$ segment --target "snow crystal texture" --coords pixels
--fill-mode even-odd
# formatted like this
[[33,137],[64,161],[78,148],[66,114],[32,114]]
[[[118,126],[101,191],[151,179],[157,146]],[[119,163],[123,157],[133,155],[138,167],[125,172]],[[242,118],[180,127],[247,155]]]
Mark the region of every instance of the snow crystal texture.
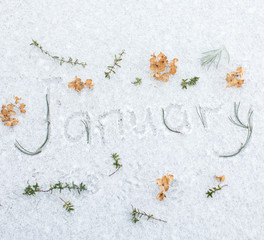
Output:
[[[263,66],[264,44],[264,4],[262,0],[221,0],[217,1],[205,0],[106,1],[56,0],[35,1],[23,0],[0,0],[0,105],[9,103],[14,95],[21,97],[28,113],[19,116],[20,123],[12,128],[0,124],[0,240],[61,239],[102,239],[199,240],[264,239],[264,158],[264,121]],[[150,78],[149,62],[150,55],[162,51],[169,59],[178,58],[178,72],[166,83]],[[246,137],[246,131],[229,123],[228,116],[233,114],[233,103],[241,101],[240,118],[246,120],[248,108],[253,108],[253,135],[246,149],[233,158],[218,158],[219,154],[231,153],[237,150]],[[43,188],[59,180],[65,182],[86,183],[88,190],[80,195],[73,192],[40,193],[33,197],[22,195],[28,181],[31,185],[37,182]],[[229,65],[224,53],[218,69],[211,67],[208,71],[200,66],[201,53],[224,45],[228,48],[231,58]],[[19,140],[28,150],[35,150],[43,142],[46,132],[46,108],[45,93],[49,93],[51,128],[50,138],[42,153],[35,156],[28,156],[18,151],[14,146],[15,139]],[[30,44],[34,38],[53,55],[76,58],[88,64],[86,68],[65,64],[61,66]],[[226,88],[225,75],[240,66],[245,68],[245,83],[242,88]],[[176,177],[162,203],[155,198],[159,191],[155,180],[167,173],[172,174]],[[94,90],[85,89],[79,93],[67,88],[68,82],[74,80],[75,74],[83,80],[93,79],[95,85]],[[144,217],[136,224],[131,222],[131,205],[168,222],[147,221]],[[105,79],[104,74],[116,55],[124,49],[126,53],[120,63],[121,67],[110,79]],[[206,198],[205,191],[218,184],[213,175],[225,175],[227,187],[215,194],[213,199]],[[123,167],[111,177],[107,176],[115,170],[110,155],[116,151],[120,156]],[[183,91],[180,85],[182,78],[200,77],[198,84]],[[168,125],[182,131],[182,135],[168,131],[163,124],[161,108],[165,108]],[[203,127],[194,108],[199,105],[203,108],[208,128]],[[71,213],[66,212],[59,197],[72,202],[76,210]],[[90,129],[90,144],[86,144],[86,132],[80,120],[87,119]],[[131,84],[137,77],[142,78],[142,85],[138,86]]]

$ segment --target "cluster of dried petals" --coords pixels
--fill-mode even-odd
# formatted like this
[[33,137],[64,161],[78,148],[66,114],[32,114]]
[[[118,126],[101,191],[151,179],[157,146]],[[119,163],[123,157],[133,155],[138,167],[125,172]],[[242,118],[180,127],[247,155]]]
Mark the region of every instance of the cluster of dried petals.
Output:
[[166,196],[164,193],[164,191],[168,191],[170,184],[171,181],[173,181],[174,177],[175,176],[167,174],[160,179],[156,179],[156,183],[157,182],[159,187],[161,191],[157,196],[157,200],[158,198],[161,202]]
[[233,72],[227,73],[226,80],[228,83],[229,84],[225,87],[237,86],[237,88],[242,87],[242,84],[244,84],[244,79],[242,79],[243,75],[245,71],[244,68],[240,67],[239,67]]
[[222,176],[215,176],[216,179],[220,182],[224,182],[225,180],[225,176],[224,175]]
[[[13,126],[19,123],[19,120],[15,118],[11,117],[12,116],[16,115],[16,112],[14,111],[14,107],[20,108],[19,109],[21,113],[25,113],[27,111],[24,108],[27,106],[23,103],[21,103],[20,106],[17,106],[13,104],[3,105],[1,110],[0,117],[2,120],[2,122],[5,122],[4,125],[9,126]],[[21,99],[22,98],[14,97],[15,101],[15,104],[19,104],[19,102]]]
[[155,72],[151,74],[151,77],[155,77],[157,80],[161,80],[165,82],[166,82],[169,80],[169,76],[175,74],[177,70],[177,66],[174,64],[179,61],[177,60],[179,59],[175,58],[170,62],[169,67],[169,71],[165,73],[160,73],[163,72],[164,72],[168,64],[168,61],[166,56],[161,52],[160,53],[157,57],[154,52],[152,56],[151,54],[150,65],[150,70]]
[[82,80],[76,76],[75,75],[75,80],[72,80],[74,81],[68,83],[68,88],[74,88],[76,92],[77,91],[78,92],[82,90],[85,86],[86,85],[90,88],[88,89],[92,89],[94,85],[95,84],[93,84],[91,79],[88,79],[84,82],[82,82]]

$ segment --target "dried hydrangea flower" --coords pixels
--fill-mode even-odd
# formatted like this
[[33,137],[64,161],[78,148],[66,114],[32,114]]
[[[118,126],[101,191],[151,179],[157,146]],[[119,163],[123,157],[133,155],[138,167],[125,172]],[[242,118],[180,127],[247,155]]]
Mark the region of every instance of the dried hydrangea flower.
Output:
[[150,60],[150,70],[154,71],[161,72],[165,71],[165,69],[168,63],[167,57],[161,52],[160,53],[156,58],[155,54],[151,55],[153,57]]
[[92,79],[87,79],[85,83],[85,85],[86,85],[90,88],[88,89],[92,89],[94,85],[92,82]]
[[88,89],[93,89],[91,88],[95,85],[91,83],[93,82],[92,81],[91,79],[87,79],[85,83],[84,82],[83,83],[81,79],[76,76],[75,75],[75,80],[71,81],[73,82],[68,83],[68,88],[74,88],[76,92],[77,91],[78,92],[82,90],[85,86],[86,85],[90,88]]
[[84,84],[81,80],[81,79],[76,76],[75,75],[75,80],[74,80],[68,84],[68,88],[73,88],[76,89],[74,90],[78,92],[81,91],[84,87],[85,85]]
[[242,79],[243,75],[245,71],[244,68],[240,67],[239,67],[233,72],[227,73],[226,80],[228,83],[229,84],[225,87],[237,86],[237,88],[242,87],[242,84],[244,84],[244,79]]
[[177,70],[177,66],[175,64],[178,60],[179,59],[175,58],[170,62],[169,67],[169,71],[164,73],[161,72],[164,72],[168,64],[168,61],[166,56],[161,52],[160,53],[156,58],[156,55],[154,54],[150,56],[152,57],[150,60],[150,70],[155,72],[151,74],[151,77],[155,77],[157,80],[161,80],[165,82],[168,82],[169,78],[170,75],[174,75],[175,74]]
[[[0,117],[2,120],[2,122],[6,122],[3,124],[6,126],[13,126],[19,123],[19,120],[15,118],[12,118],[10,117],[16,115],[16,112],[14,111],[14,107],[19,107],[11,103],[7,105],[2,105],[1,114],[0,112]],[[22,103],[21,103],[19,108],[21,112],[21,113],[25,113],[27,111],[24,109],[26,105]],[[21,98],[15,97],[14,97],[16,105],[18,103]]]
[[167,196],[162,192],[164,191],[168,191],[170,184],[171,181],[173,181],[174,177],[175,176],[167,174],[160,179],[156,179],[156,183],[157,182],[159,187],[161,191],[157,196],[157,199],[161,200],[160,201],[165,197]]

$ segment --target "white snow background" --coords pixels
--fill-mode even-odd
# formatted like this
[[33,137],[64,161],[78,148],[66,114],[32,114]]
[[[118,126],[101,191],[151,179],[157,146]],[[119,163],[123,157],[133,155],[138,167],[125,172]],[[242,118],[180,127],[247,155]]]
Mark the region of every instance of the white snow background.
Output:
[[[0,0],[0,105],[10,103],[14,95],[19,96],[26,105],[26,115],[18,114],[19,124],[11,128],[0,124],[0,240],[58,239],[138,239],[195,240],[264,239],[264,143],[263,139],[264,123],[263,69],[264,39],[264,2],[260,0],[219,0],[115,1],[48,0],[44,1]],[[162,51],[169,59],[178,58],[178,72],[166,83],[150,78],[149,62],[150,54]],[[233,114],[233,103],[241,101],[240,118],[246,122],[248,108],[253,107],[253,135],[246,149],[233,158],[218,158],[219,154],[235,152],[246,137],[246,131],[234,125],[228,120],[228,116]],[[28,182],[45,188],[59,180],[65,182],[85,183],[89,190],[82,193],[70,192],[38,193],[35,197],[22,195]],[[218,69],[211,67],[208,71],[200,66],[200,53],[226,45],[231,57],[229,65],[224,53]],[[15,138],[28,149],[33,151],[43,142],[46,132],[46,93],[49,93],[51,128],[50,138],[42,153],[35,156],[28,156],[18,151],[14,146]],[[36,40],[53,55],[76,58],[89,64],[84,68],[65,64],[61,66],[29,43]],[[225,75],[240,66],[245,68],[245,83],[242,88],[226,88]],[[159,189],[155,180],[166,174],[172,174],[176,177],[163,202],[156,199]],[[83,80],[90,78],[95,82],[94,90],[84,89],[80,93],[68,88],[68,82],[74,80],[75,74]],[[168,222],[164,223],[143,218],[136,224],[131,222],[131,205]],[[103,77],[107,67],[113,63],[114,55],[120,53],[124,48],[126,52],[115,75],[110,80]],[[209,188],[218,185],[213,175],[225,175],[228,186],[215,194],[214,198],[207,198],[205,193]],[[196,85],[182,91],[180,84],[182,78],[190,78],[196,76],[201,77]],[[120,156],[123,167],[111,177],[107,176],[114,171],[111,156],[116,151]],[[182,131],[182,135],[168,131],[162,121],[161,107],[165,109],[166,117],[169,125]],[[208,128],[204,129],[195,110],[199,104],[204,110]],[[80,121],[87,118],[91,133],[91,143],[87,145],[85,129]],[[59,197],[72,202],[76,210],[71,213],[66,212]],[[142,78],[142,85],[136,87],[130,83],[137,77]]]

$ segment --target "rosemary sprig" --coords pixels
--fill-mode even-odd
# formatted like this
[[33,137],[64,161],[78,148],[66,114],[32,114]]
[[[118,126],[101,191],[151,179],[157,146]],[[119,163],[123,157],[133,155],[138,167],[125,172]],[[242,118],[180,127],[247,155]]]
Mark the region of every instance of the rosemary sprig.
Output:
[[87,144],[89,144],[89,129],[88,124],[86,120],[82,120],[82,122],[85,128],[87,136]]
[[50,184],[50,188],[45,190],[41,189],[40,188],[37,182],[34,186],[31,186],[29,183],[28,185],[24,190],[24,195],[33,196],[38,192],[50,192],[52,195],[53,191],[53,190],[58,189],[60,192],[60,194],[62,190],[67,189],[70,191],[73,190],[78,190],[76,191],[80,194],[83,191],[87,190],[86,186],[82,183],[78,185],[76,185],[73,181],[72,184],[66,183],[64,183],[64,184],[59,181],[58,183],[54,184],[55,185]]
[[118,58],[115,54],[115,57],[114,62],[112,66],[109,66],[107,67],[109,71],[107,72],[105,72],[105,78],[106,78],[110,79],[110,75],[113,71],[114,75],[116,73],[115,71],[115,67],[117,67],[121,68],[121,67],[118,63],[122,60],[122,56],[125,54],[125,50],[123,50],[119,55],[119,56]]
[[42,145],[38,148],[37,149],[37,150],[33,152],[26,150],[16,139],[15,147],[20,151],[25,154],[30,155],[36,155],[40,153],[46,144],[49,138],[50,126],[49,111],[49,107],[48,96],[46,93],[46,98],[47,112],[46,117],[47,127],[47,131],[45,140]]
[[76,66],[74,65],[79,65],[83,66],[84,69],[87,64],[88,63],[83,62],[79,62],[79,61],[77,58],[74,62],[70,56],[68,60],[64,59],[64,57],[59,58],[61,57],[51,55],[48,51],[45,51],[41,45],[36,41],[32,39],[32,43],[29,45],[31,45],[35,46],[41,50],[41,52],[47,55],[53,59],[60,62],[60,65],[64,64],[62,63],[66,63]]
[[252,109],[250,108],[248,112],[247,125],[243,123],[242,122],[240,119],[238,115],[239,108],[240,106],[240,101],[238,104],[234,103],[234,108],[235,120],[230,116],[229,115],[229,120],[235,125],[240,127],[243,128],[247,129],[247,137],[245,143],[241,143],[241,147],[238,150],[238,151],[232,154],[228,155],[221,155],[218,157],[222,157],[226,158],[235,156],[241,152],[247,145],[252,135],[253,127],[251,118],[253,113]]
[[112,173],[108,176],[111,176],[117,172],[122,166],[119,162],[120,159],[118,154],[116,153],[114,153],[110,156],[113,158],[114,162],[113,164],[116,168],[116,170]]
[[140,78],[136,78],[136,81],[132,82],[131,83],[137,86],[137,85],[141,85],[142,81],[142,79]]
[[167,124],[165,120],[165,115],[164,117],[165,113],[164,115],[164,110],[162,107],[162,110],[163,122],[167,129],[173,132],[177,133],[182,134],[180,131],[171,129]]
[[191,86],[196,85],[196,84],[199,79],[199,77],[195,77],[191,78],[188,82],[188,79],[182,79],[182,84],[181,82],[182,89],[187,89],[187,86]]
[[71,205],[73,204],[69,201],[67,201],[63,200],[60,196],[60,198],[64,203],[63,208],[67,209],[65,210],[69,212],[74,211],[74,205]]
[[209,197],[213,198],[213,194],[214,194],[218,191],[219,191],[224,187],[229,185],[225,185],[221,186],[219,185],[216,187],[214,187],[210,189],[206,192],[207,198]]
[[201,59],[201,65],[203,66],[207,66],[207,69],[209,69],[211,65],[217,61],[216,68],[218,68],[219,63],[221,59],[222,53],[224,51],[226,52],[228,59],[228,64],[230,61],[230,56],[228,51],[224,45],[223,46],[217,49],[209,51],[202,53],[204,55]]
[[206,127],[206,125],[204,116],[202,112],[202,110],[200,106],[200,104],[197,108],[196,106],[196,111],[204,127],[205,129]]
[[153,215],[152,214],[148,214],[143,211],[140,211],[140,210],[133,207],[133,205],[131,205],[132,207],[132,213],[131,211],[132,219],[131,218],[132,222],[136,223],[140,220],[138,219],[141,218],[143,216],[147,217],[147,220],[151,219],[159,221],[166,223],[167,223],[167,221],[153,217]]

